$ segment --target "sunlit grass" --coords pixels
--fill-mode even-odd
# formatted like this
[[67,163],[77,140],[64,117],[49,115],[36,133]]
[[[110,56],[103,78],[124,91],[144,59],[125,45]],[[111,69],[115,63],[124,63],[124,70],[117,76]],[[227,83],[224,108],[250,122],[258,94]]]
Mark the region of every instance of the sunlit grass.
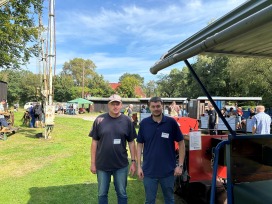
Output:
[[[30,128],[21,126],[22,110],[15,114],[15,126],[20,127],[16,134],[10,135],[6,141],[0,141],[0,171],[1,169],[0,180],[1,185],[0,192],[0,203],[7,204],[73,204],[97,203],[97,184],[96,175],[91,174],[89,170],[90,160],[90,149],[91,139],[88,135],[93,122],[80,118],[72,117],[57,116],[55,120],[55,125],[50,139],[37,138],[35,134],[43,132],[43,128]],[[128,176],[128,190],[129,204],[135,204],[144,203],[145,198],[143,184],[138,180],[136,176],[132,177]],[[117,203],[113,184],[111,184],[109,195],[109,200],[111,204]],[[163,203],[163,199],[160,191],[157,201],[158,204]],[[88,117],[92,114],[86,115]]]

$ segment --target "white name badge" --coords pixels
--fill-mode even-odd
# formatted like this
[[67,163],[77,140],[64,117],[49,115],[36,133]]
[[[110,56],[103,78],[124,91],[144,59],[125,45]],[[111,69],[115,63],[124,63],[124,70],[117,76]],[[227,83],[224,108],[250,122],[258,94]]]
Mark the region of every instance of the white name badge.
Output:
[[113,144],[121,144],[121,139],[114,139]]
[[169,134],[167,133],[162,132],[162,133],[161,137],[165,138],[169,138]]

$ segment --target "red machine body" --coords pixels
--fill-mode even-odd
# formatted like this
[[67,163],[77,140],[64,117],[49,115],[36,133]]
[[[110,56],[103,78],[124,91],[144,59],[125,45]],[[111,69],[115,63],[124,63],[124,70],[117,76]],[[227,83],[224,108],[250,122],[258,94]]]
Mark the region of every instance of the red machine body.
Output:
[[[212,148],[215,147],[212,143],[213,138],[220,140],[228,139],[228,135],[201,135],[201,148],[197,150],[189,150],[190,144],[190,138],[189,133],[193,131],[198,131],[198,123],[197,119],[187,117],[183,117],[179,118],[175,117],[175,119],[179,125],[182,132],[185,138],[186,149],[187,159],[188,172],[190,176],[190,182],[203,181],[211,181],[212,177],[212,166],[211,162],[212,156]],[[226,167],[222,165],[219,165],[218,172],[218,177],[225,179],[227,174]],[[176,149],[178,149],[178,145],[176,143]]]

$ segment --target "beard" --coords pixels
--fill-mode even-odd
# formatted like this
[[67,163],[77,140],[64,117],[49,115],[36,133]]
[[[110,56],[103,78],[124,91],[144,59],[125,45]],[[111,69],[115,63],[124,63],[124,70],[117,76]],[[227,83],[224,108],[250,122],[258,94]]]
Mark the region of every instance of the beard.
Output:
[[152,113],[152,116],[156,117],[160,117],[162,114],[162,112],[155,112],[157,113]]

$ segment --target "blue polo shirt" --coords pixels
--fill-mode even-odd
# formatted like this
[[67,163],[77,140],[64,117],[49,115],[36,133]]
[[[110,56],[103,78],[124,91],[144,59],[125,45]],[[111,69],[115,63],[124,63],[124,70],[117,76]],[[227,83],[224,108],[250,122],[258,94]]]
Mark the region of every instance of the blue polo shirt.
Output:
[[176,166],[175,141],[178,142],[183,140],[183,136],[181,132],[177,122],[173,118],[163,115],[162,122],[158,123],[153,120],[151,116],[142,120],[140,126],[137,138],[137,143],[143,143],[143,164],[142,168],[145,176],[153,178],[161,178],[169,176],[174,174],[174,170]]

